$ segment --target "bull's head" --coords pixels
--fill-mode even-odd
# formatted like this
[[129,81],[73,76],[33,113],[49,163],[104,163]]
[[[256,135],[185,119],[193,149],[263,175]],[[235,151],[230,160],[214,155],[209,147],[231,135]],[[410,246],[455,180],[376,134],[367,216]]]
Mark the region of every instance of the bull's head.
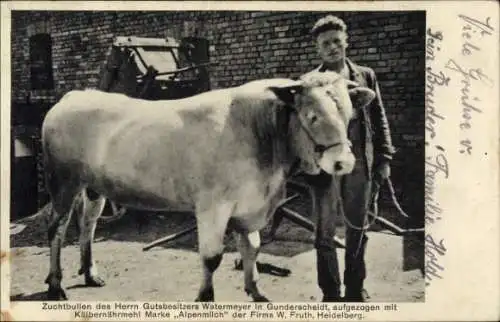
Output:
[[348,124],[353,115],[353,101],[357,109],[366,106],[375,98],[375,93],[367,88],[359,87],[356,83],[343,79],[339,74],[331,72],[324,73],[314,73],[297,81],[269,88],[290,108],[289,132],[290,144],[294,154],[302,160],[302,170],[311,174],[319,173],[322,169],[328,173],[336,175],[343,175],[351,172],[354,166],[355,160],[351,150],[351,144],[347,136]]

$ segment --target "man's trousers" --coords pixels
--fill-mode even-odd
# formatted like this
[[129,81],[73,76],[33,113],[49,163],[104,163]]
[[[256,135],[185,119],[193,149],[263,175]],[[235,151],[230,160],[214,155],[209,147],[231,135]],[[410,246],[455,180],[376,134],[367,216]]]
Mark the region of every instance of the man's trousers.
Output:
[[359,151],[354,151],[356,158],[356,163],[354,169],[350,174],[340,177],[333,177],[324,172],[315,176],[304,176],[314,192],[315,199],[316,231],[315,245],[317,252],[317,262],[318,284],[326,298],[334,298],[339,296],[341,286],[338,262],[334,239],[336,231],[336,222],[342,220],[346,228],[346,238],[344,284],[346,288],[346,295],[361,293],[366,275],[366,269],[364,259],[367,237],[363,229],[370,201],[371,184],[368,178],[364,158],[357,155]]

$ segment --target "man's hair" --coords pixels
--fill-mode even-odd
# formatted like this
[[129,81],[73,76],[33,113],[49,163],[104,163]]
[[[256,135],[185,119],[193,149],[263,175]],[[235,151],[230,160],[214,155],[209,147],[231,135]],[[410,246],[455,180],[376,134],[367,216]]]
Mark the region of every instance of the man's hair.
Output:
[[322,18],[317,21],[311,30],[311,35],[315,38],[320,34],[326,31],[331,30],[337,30],[341,31],[346,32],[347,28],[345,22],[341,19],[337,17],[332,15],[328,15],[328,16]]

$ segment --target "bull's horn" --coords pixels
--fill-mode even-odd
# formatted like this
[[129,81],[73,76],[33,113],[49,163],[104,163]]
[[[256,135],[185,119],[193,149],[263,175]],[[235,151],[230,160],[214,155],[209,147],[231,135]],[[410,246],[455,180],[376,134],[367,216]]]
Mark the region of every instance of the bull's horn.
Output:
[[348,89],[350,89],[355,88],[360,86],[360,84],[356,82],[350,80],[346,80],[347,85]]

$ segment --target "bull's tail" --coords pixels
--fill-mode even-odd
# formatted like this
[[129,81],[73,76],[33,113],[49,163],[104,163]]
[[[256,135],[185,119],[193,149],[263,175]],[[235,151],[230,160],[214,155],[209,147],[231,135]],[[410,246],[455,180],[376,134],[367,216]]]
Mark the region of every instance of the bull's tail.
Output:
[[[44,176],[46,188],[50,198],[50,202],[46,207],[49,212],[47,218],[49,243],[51,242],[59,227],[63,218],[67,216],[66,211],[58,211],[54,204],[59,204],[60,195],[64,188],[55,169],[56,168],[51,157],[52,154],[50,148],[50,141],[42,129],[42,138],[43,160]],[[61,172],[62,168],[58,170]]]
[[119,205],[108,199],[107,201],[110,207],[112,214],[109,216],[100,216],[99,218],[99,222],[105,224],[111,223],[119,220],[126,214],[127,210],[127,208]]

